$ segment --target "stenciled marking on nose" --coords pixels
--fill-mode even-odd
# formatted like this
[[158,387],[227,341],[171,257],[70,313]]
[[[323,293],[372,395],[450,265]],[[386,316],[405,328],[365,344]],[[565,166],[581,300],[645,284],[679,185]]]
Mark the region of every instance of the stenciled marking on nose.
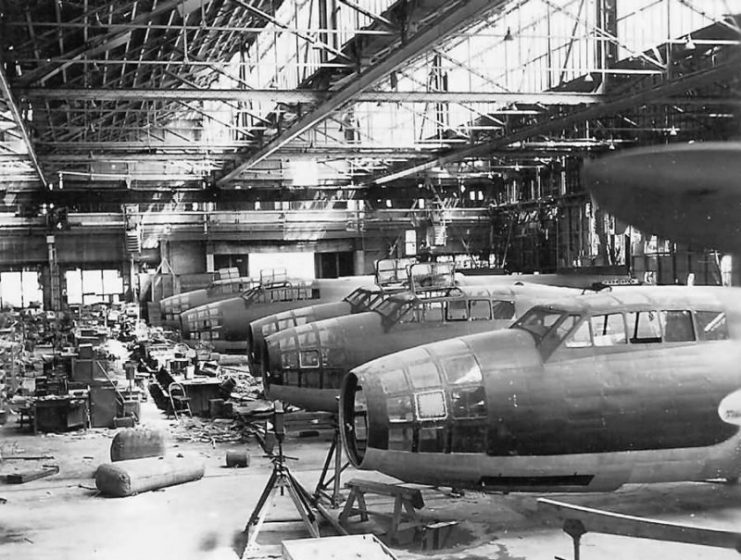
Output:
[[730,424],[741,426],[741,389],[731,393],[721,400],[718,407],[718,414],[723,421]]

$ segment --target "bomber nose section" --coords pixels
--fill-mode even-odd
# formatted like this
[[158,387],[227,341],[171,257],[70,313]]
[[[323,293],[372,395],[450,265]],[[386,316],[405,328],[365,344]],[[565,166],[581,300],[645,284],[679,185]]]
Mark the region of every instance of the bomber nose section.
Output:
[[268,398],[282,400],[309,410],[336,412],[340,388],[344,377],[352,368],[371,359],[388,347],[380,338],[383,333],[383,326],[380,314],[369,312],[318,321],[273,334],[266,338],[266,349],[262,354],[264,369],[263,382]]
[[182,332],[185,339],[197,342],[210,342],[219,338],[219,330],[221,326],[221,321],[222,313],[221,309],[222,303],[213,303],[196,307],[185,312],[181,315],[182,321]]
[[516,442],[504,428],[511,428],[510,416],[520,413],[518,395],[525,393],[521,378],[538,371],[542,364],[531,335],[520,330],[508,329],[504,331],[484,333],[427,344],[384,356],[358,366],[346,375],[340,391],[339,413],[342,439],[348,458],[357,468],[377,470],[404,480],[438,480],[440,464],[419,458],[428,453],[444,458],[459,453],[508,453]]
[[262,358],[264,371],[263,380],[266,396],[271,399],[279,399],[309,410],[336,412],[339,390],[343,376],[350,369],[348,365],[350,340],[345,333],[343,318],[333,318],[292,328],[273,334],[266,338]]
[[247,335],[248,353],[254,375],[264,375],[268,364],[263,361],[263,356],[267,354],[266,338],[276,333],[282,332],[288,329],[314,321],[313,306],[303,308],[282,312],[259,319],[250,323]]

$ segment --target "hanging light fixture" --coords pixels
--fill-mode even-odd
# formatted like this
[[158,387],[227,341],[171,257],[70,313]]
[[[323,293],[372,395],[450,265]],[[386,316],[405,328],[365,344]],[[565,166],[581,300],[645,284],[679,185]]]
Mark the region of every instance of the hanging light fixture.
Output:
[[505,35],[503,40],[506,41],[512,41],[514,40],[513,36],[511,32],[511,28],[509,27],[508,27]]

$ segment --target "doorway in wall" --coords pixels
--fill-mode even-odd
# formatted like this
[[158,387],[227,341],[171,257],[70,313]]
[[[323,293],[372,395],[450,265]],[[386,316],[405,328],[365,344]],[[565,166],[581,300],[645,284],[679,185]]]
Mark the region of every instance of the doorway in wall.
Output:
[[315,254],[315,272],[317,278],[336,278],[340,276],[350,276],[354,274],[354,269],[353,254],[350,250],[346,252],[318,253]]
[[239,277],[244,277],[249,276],[249,254],[214,254],[214,269],[218,271],[218,270],[226,268],[237,268],[239,272]]

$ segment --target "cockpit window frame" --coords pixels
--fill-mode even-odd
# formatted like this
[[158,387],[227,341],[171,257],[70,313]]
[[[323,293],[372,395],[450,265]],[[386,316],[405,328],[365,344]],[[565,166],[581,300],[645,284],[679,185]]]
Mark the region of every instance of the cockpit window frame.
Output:
[[260,292],[262,291],[262,286],[256,286],[250,288],[243,292],[240,296],[245,302],[249,302],[257,300]]
[[445,303],[445,321],[450,322],[469,321],[468,300],[464,299],[451,299]]
[[362,304],[369,299],[372,294],[370,290],[362,287],[358,287],[345,297],[343,298],[345,302],[349,303],[352,307],[358,306]]
[[411,297],[403,297],[391,296],[375,307],[372,311],[379,314],[385,322],[392,325],[398,322],[414,307],[415,299]]
[[[730,335],[728,329],[728,321],[726,312],[722,310],[695,309],[693,314],[695,326],[695,332],[697,341],[701,343],[722,341],[730,339]],[[702,316],[710,316],[715,315],[713,319],[709,321],[701,320]],[[709,327],[713,327],[711,331],[707,331]],[[708,332],[713,334],[709,337]]]
[[[563,319],[571,314],[565,310],[551,309],[539,306],[535,306],[530,309],[512,324],[510,328],[522,330],[531,334],[535,340],[538,347],[548,335]],[[538,313],[543,317],[550,315],[557,315],[558,317],[548,325],[543,324],[541,329],[536,330],[525,326],[525,322],[537,313]]]

